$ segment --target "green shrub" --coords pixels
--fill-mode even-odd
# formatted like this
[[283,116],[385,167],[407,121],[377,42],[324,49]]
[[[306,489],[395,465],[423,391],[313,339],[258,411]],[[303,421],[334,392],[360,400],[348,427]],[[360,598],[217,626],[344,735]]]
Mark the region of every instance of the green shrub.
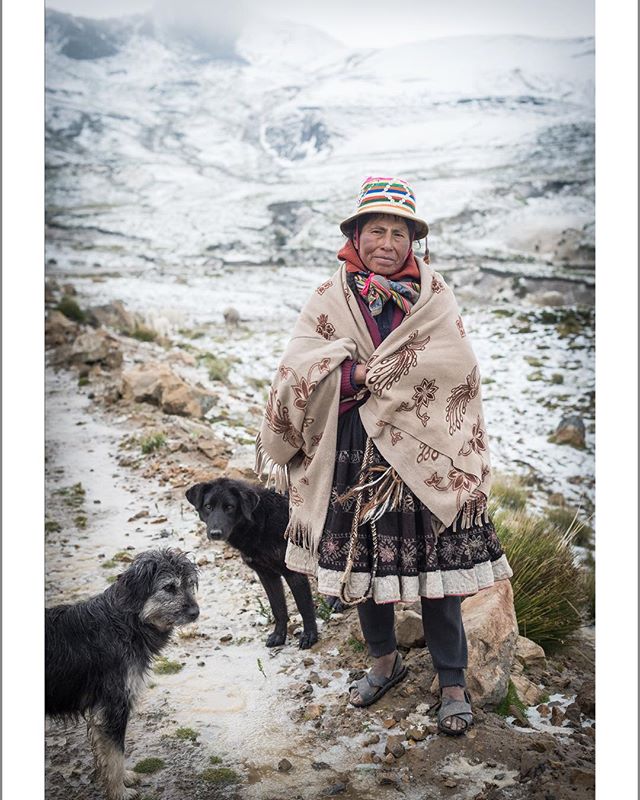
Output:
[[572,539],[572,543],[579,546],[589,548],[593,547],[593,530],[587,523],[579,519],[577,510],[569,506],[559,506],[546,509],[544,515],[550,524],[562,531],[571,529],[573,534]]
[[165,763],[163,759],[155,757],[150,757],[140,761],[133,767],[133,771],[139,774],[152,774],[158,771],[164,767]]
[[45,534],[51,533],[55,533],[60,532],[62,528],[59,522],[52,520],[45,520]]
[[195,742],[199,736],[198,732],[190,728],[186,727],[181,727],[176,730],[175,735],[178,739]]
[[514,706],[525,715],[526,707],[519,697],[515,686],[510,679],[507,693],[505,697],[496,709],[496,713],[504,717],[511,716],[511,706]]
[[571,528],[562,533],[545,519],[528,515],[522,511],[499,509],[493,507],[492,514],[498,535],[514,573],[511,580],[514,596],[514,601],[520,634],[538,643],[546,650],[553,650],[566,642],[583,623],[581,610],[585,602],[585,588],[581,570],[574,562],[574,555],[571,547],[573,532]]
[[140,444],[141,450],[143,454],[148,454],[162,448],[166,443],[166,435],[162,433],[153,433],[141,439]]
[[56,307],[56,309],[69,319],[75,322],[82,323],[86,322],[86,316],[75,300],[65,294]]
[[200,776],[204,781],[220,785],[228,785],[233,783],[237,783],[240,779],[239,775],[232,769],[224,767],[218,767],[216,768],[208,768],[203,771]]
[[522,484],[521,479],[511,476],[496,475],[493,480],[491,490],[491,499],[498,507],[516,510],[522,509],[526,506],[528,498],[528,493],[526,489]]
[[199,358],[199,362],[204,364],[207,367],[209,380],[227,383],[232,364],[235,359],[231,359],[209,353],[204,353]]
[[147,327],[143,326],[137,326],[130,335],[134,338],[139,341],[147,342],[151,342],[155,341],[157,337],[157,333],[153,330]]
[[182,670],[182,665],[178,662],[168,660],[166,657],[159,657],[156,661],[153,671],[157,674],[167,675],[168,674],[174,674]]

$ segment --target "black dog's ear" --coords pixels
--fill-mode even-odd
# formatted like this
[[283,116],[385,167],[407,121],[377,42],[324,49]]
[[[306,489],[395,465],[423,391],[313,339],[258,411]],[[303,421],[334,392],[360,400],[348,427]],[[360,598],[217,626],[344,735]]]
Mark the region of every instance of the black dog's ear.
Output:
[[240,509],[244,517],[249,521],[253,521],[253,513],[257,507],[260,501],[260,498],[258,492],[250,486],[244,486],[236,491],[238,492],[240,503]]
[[194,485],[187,490],[185,494],[187,500],[197,509],[201,506],[202,498],[206,485],[205,483],[199,483]]
[[120,602],[127,606],[128,610],[136,612],[140,610],[153,591],[154,579],[158,569],[158,559],[154,553],[150,552],[138,555],[126,571],[119,575],[114,585]]

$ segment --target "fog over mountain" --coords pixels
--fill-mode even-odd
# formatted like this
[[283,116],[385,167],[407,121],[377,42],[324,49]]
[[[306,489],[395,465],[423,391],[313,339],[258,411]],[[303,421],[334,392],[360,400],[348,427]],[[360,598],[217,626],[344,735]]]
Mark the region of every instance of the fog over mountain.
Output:
[[[441,266],[499,267],[530,274],[589,278],[593,262],[593,39],[548,40],[517,36],[451,38],[381,49],[350,49],[311,27],[286,23],[228,21],[221,28],[198,16],[196,5],[179,17],[168,4],[166,12],[109,20],[93,20],[47,11],[47,219],[55,233],[49,245],[52,258],[80,271],[99,261],[101,268],[144,268],[150,261],[167,269],[243,263],[325,263],[336,251],[336,223],[352,206],[359,183],[366,174],[400,174],[414,183],[421,212],[431,224],[430,246]],[[128,253],[124,266],[119,247]]]

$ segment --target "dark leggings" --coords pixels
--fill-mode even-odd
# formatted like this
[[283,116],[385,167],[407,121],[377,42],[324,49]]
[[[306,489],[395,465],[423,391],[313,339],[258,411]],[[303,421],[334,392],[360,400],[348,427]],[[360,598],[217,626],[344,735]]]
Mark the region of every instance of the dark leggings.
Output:
[[[455,685],[465,686],[464,670],[467,665],[467,644],[461,614],[461,597],[448,596],[441,599],[431,599],[421,598],[422,608],[422,617],[426,643],[438,674],[440,687]],[[394,603],[378,604],[371,599],[358,605],[360,623],[369,653],[373,657],[379,657],[396,651]]]

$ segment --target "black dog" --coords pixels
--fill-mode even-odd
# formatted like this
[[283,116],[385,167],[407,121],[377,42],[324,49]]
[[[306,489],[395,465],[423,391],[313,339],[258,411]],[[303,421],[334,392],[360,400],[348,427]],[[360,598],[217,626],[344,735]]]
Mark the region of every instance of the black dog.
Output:
[[206,523],[208,539],[222,539],[238,550],[244,562],[256,572],[266,592],[275,621],[275,628],[266,641],[267,648],[282,645],[286,640],[288,616],[282,578],[288,583],[303,621],[303,631],[299,640],[299,647],[306,650],[318,640],[314,605],[308,578],[304,575],[289,570],[285,563],[286,542],[284,534],[288,521],[288,500],[274,491],[229,478],[221,478],[214,481],[193,485],[186,493],[186,498],[196,509],[202,521]]
[[58,605],[45,611],[45,712],[55,718],[85,716],[98,773],[104,781],[109,800],[128,800],[136,795],[136,790],[128,787],[136,780],[135,773],[124,768],[124,742],[128,718],[152,660],[167,642],[173,627],[193,622],[200,615],[194,592],[197,588],[197,568],[185,555],[175,550],[166,549],[141,553],[105,592],[87,601],[71,605]]

